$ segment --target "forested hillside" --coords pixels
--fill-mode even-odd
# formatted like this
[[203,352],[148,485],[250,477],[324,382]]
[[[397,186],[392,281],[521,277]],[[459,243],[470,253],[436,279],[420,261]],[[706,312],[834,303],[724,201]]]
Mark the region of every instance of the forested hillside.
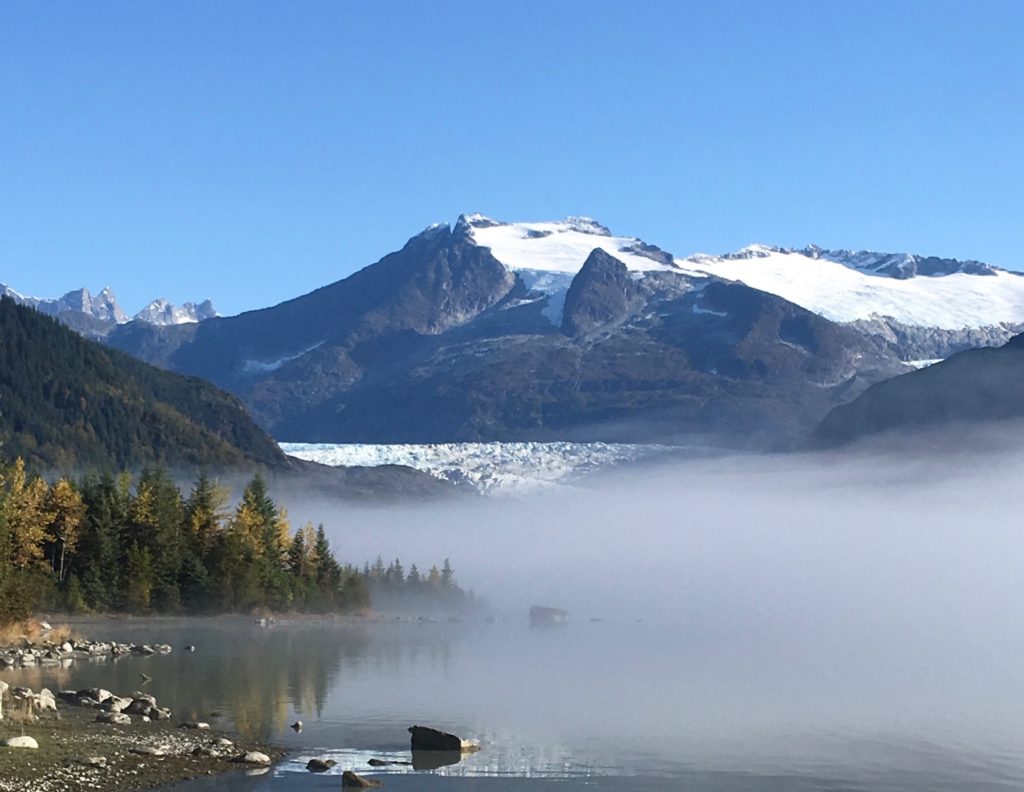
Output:
[[53,319],[4,297],[0,302],[0,440],[5,458],[23,457],[31,469],[109,469],[136,468],[155,463],[177,466],[249,467],[285,465],[286,459],[273,440],[252,422],[238,399],[202,380],[159,370],[134,358],[84,339]]

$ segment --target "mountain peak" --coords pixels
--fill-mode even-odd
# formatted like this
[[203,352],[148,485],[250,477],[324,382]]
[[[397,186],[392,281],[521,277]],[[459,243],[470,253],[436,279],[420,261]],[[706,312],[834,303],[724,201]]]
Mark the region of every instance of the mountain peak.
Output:
[[154,300],[133,317],[134,320],[150,324],[163,326],[194,323],[216,317],[217,313],[211,301],[207,300],[199,304],[187,302],[180,306],[175,306],[162,297]]
[[593,218],[586,216],[569,216],[565,218],[564,223],[571,228],[582,233],[591,234],[598,236],[611,237],[612,235],[610,230]]
[[44,314],[55,317],[84,335],[93,338],[103,338],[116,326],[136,319],[152,324],[164,325],[198,322],[218,315],[210,300],[197,304],[189,302],[177,308],[162,298],[153,301],[132,318],[121,307],[112,288],[108,285],[95,295],[86,287],[66,292],[61,298],[41,298],[25,296],[8,286],[0,283],[0,294],[11,297],[17,303],[31,307]]
[[766,258],[774,254],[781,253],[789,253],[793,251],[782,247],[755,243],[746,246],[734,252],[722,255],[721,258],[728,259],[739,259]]

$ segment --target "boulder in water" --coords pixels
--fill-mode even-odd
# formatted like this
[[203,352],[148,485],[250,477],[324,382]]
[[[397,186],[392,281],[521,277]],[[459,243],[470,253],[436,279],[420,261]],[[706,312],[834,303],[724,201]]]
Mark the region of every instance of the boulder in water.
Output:
[[360,788],[364,789],[371,788],[378,788],[382,786],[382,782],[365,778],[351,771],[346,770],[342,776],[342,788]]
[[552,607],[535,605],[530,608],[529,616],[531,625],[542,627],[560,625],[565,625],[568,621],[568,612],[563,609]]
[[480,749],[479,742],[463,739],[455,735],[432,728],[415,725],[407,728],[411,735],[411,747],[413,751],[475,751]]

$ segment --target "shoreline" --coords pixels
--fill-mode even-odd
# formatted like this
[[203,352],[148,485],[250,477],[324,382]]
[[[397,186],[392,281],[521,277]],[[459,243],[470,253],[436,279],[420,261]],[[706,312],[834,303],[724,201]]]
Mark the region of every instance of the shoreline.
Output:
[[[8,717],[0,722],[0,740],[24,734],[36,738],[39,749],[0,748],[0,792],[84,792],[98,789],[147,790],[201,777],[249,769],[266,770],[285,756],[286,750],[282,747],[250,742],[236,742],[234,735],[212,729],[185,729],[165,722],[139,723],[123,726],[95,722],[95,711],[87,708],[66,706],[54,713],[46,713],[34,722],[21,724]],[[250,751],[263,752],[271,761],[264,765],[234,762],[234,757]],[[89,760],[102,756],[102,766],[90,766]],[[231,745],[218,745],[221,740],[229,740]]]
[[[252,774],[266,772],[286,755],[287,749],[261,741],[243,739],[236,733],[210,727],[209,723],[183,720],[142,692],[121,696],[103,689],[49,691],[15,687],[5,680],[6,672],[0,678],[0,792],[85,792],[98,789],[150,790],[198,778],[242,771]],[[8,656],[28,650],[35,655],[30,662],[0,665],[13,673],[36,666],[66,665],[128,654],[167,654],[175,650],[166,645],[145,646],[69,639],[62,629],[60,639],[46,639],[47,629],[41,636],[0,647],[0,652]],[[87,616],[82,619],[70,618],[73,628],[87,623],[117,623],[120,618]],[[9,738],[30,737],[39,747],[12,747],[4,744]],[[188,712],[188,702],[174,701],[175,708]]]

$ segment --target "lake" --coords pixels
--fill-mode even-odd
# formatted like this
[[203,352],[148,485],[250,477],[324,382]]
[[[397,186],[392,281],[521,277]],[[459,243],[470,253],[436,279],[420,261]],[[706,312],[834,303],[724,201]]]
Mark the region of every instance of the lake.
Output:
[[[87,637],[170,643],[174,653],[4,674],[10,683],[134,691],[143,672],[154,678],[147,688],[183,720],[195,718],[289,747],[289,758],[261,776],[238,775],[184,785],[185,791],[338,789],[344,768],[384,779],[387,789],[535,789],[748,791],[925,792],[1024,790],[1024,618],[1024,537],[1014,496],[1021,457],[978,465],[955,458],[927,462],[811,458],[710,460],[597,479],[589,487],[523,499],[480,499],[371,508],[296,497],[286,500],[294,520],[322,519],[339,557],[359,561],[380,554],[425,568],[450,557],[460,582],[490,600],[494,620],[467,615],[460,621],[414,621],[303,620],[259,627],[246,618],[183,620],[101,620],[79,627]],[[425,771],[401,765],[372,771],[368,758],[407,760],[412,724],[435,726],[482,742],[483,749],[456,764]],[[532,629],[527,614],[532,603],[569,609],[567,625]],[[317,777],[303,768],[314,755],[338,760],[331,774]]]
[[[523,614],[493,621],[353,623],[315,620],[258,627],[246,619],[101,621],[80,627],[94,637],[170,642],[177,650],[170,655],[79,663],[66,670],[34,669],[5,676],[10,681],[80,688],[96,684],[127,693],[139,687],[141,671],[152,677],[145,690],[175,708],[175,717],[200,719],[289,747],[289,758],[260,777],[240,775],[187,783],[182,789],[285,790],[339,788],[343,768],[376,775],[394,789],[486,788],[753,790],[1003,790],[1024,788],[1017,696],[1003,706],[986,697],[984,680],[971,673],[935,679],[934,669],[906,667],[906,657],[853,669],[820,646],[818,655],[772,648],[756,634],[732,651],[647,622],[573,620],[563,627],[533,628]],[[375,771],[365,763],[370,758],[409,760],[407,727],[415,723],[439,726],[482,741],[483,749],[457,764],[423,772],[400,766]],[[313,776],[304,767],[313,756],[334,758],[339,764],[326,776]],[[198,646],[195,654],[179,651],[186,643]],[[301,734],[288,726],[301,719]]]

